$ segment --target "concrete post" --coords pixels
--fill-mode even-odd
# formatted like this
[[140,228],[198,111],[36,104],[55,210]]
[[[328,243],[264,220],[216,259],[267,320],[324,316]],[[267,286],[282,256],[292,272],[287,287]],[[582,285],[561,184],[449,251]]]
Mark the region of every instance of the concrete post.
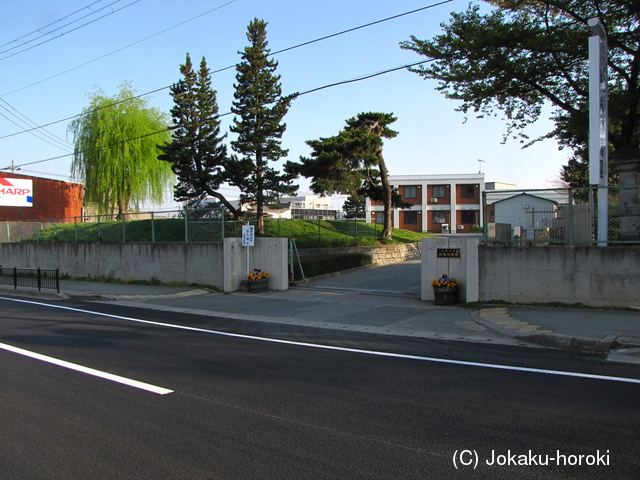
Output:
[[[479,300],[479,283],[478,249],[480,242],[480,238],[466,237],[450,237],[422,240],[421,296],[422,301],[433,301],[435,297],[431,286],[431,282],[445,274],[462,282],[459,294],[460,301],[470,302]],[[451,254],[452,256],[439,256],[439,249],[441,255]],[[459,257],[456,256],[459,250]]]

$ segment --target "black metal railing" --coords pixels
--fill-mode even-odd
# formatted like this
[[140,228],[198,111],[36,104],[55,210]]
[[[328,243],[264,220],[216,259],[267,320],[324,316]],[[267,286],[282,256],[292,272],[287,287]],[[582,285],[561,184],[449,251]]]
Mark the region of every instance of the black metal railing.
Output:
[[48,289],[54,289],[60,294],[60,269],[23,268],[13,267],[9,268],[5,267],[0,267],[0,284],[5,285],[13,285],[15,290],[19,286],[37,288],[39,292],[43,288]]

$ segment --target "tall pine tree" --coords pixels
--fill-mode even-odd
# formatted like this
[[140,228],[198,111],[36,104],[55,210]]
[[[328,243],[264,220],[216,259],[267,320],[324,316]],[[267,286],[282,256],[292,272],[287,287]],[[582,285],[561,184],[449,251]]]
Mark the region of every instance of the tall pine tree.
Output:
[[227,179],[228,174],[227,170],[228,158],[226,146],[222,143],[226,135],[221,135],[216,92],[212,87],[210,72],[203,56],[199,71],[194,71],[190,56],[187,54],[185,64],[180,66],[180,72],[184,77],[170,88],[174,103],[171,113],[174,123],[171,142],[160,147],[164,153],[157,158],[170,162],[173,171],[178,177],[178,182],[175,187],[174,196],[176,201],[186,201],[201,200],[208,196],[214,197],[224,205],[236,218],[240,218],[240,210],[234,207],[218,190]]
[[311,180],[310,187],[314,193],[323,194],[342,193],[369,197],[373,200],[382,202],[384,210],[384,225],[382,238],[392,238],[392,207],[405,208],[410,207],[391,186],[383,153],[383,139],[397,137],[397,133],[388,126],[397,120],[392,114],[385,113],[367,112],[346,120],[346,127],[336,136],[306,142],[313,150],[310,158],[300,157],[300,163],[288,162],[285,167],[288,171],[298,173]]
[[255,18],[248,26],[247,36],[249,44],[241,54],[242,61],[236,67],[237,71],[233,105],[231,109],[235,116],[231,131],[237,134],[237,139],[231,142],[231,146],[237,154],[229,166],[229,170],[233,177],[232,184],[239,187],[241,191],[241,203],[251,203],[255,205],[259,231],[263,233],[264,206],[282,195],[290,195],[296,193],[298,186],[292,184],[296,174],[282,173],[269,166],[269,162],[274,162],[287,155],[288,151],[281,147],[281,138],[287,126],[282,121],[294,96],[283,97],[280,81],[280,76],[275,74],[278,62],[269,58],[268,43],[266,39],[266,22]]

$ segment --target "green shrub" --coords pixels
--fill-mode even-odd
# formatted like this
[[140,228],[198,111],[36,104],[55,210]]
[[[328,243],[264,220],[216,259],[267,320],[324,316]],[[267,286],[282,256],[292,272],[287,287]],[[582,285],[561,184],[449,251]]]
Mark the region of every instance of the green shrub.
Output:
[[304,256],[300,257],[305,277],[312,277],[335,272],[366,265],[372,264],[372,255],[361,253],[354,253],[352,254],[339,254],[316,256]]

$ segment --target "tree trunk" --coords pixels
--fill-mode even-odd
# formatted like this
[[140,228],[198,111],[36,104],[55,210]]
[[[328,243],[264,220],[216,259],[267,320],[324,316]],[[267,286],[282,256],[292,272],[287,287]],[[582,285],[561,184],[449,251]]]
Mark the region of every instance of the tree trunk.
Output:
[[256,201],[257,230],[260,235],[264,234],[264,190],[263,173],[265,166],[262,159],[261,149],[258,149],[256,156],[256,193],[255,197]]
[[380,177],[383,190],[382,190],[384,213],[384,229],[380,237],[390,239],[392,236],[392,189],[389,180],[388,173],[382,152],[380,149],[377,154],[379,162]]
[[225,197],[225,196],[211,189],[207,189],[207,193],[221,202],[229,211],[234,217],[238,221],[245,223],[242,214],[241,209],[236,209]]
[[125,220],[125,215],[127,211],[128,202],[121,201],[118,205],[118,213],[116,217],[117,220]]

